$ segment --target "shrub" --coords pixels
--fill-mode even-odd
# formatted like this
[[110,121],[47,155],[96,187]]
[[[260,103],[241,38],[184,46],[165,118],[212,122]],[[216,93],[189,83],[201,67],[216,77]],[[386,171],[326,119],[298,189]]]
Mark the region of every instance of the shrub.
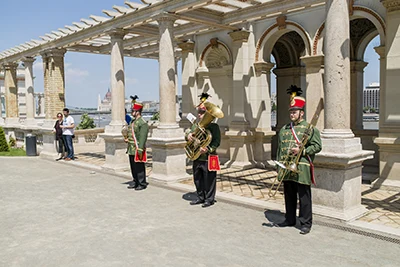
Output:
[[93,118],[89,117],[90,116],[86,113],[83,113],[81,117],[81,121],[77,127],[76,129],[78,130],[87,129],[91,129],[96,127],[95,123],[94,122]]
[[157,113],[153,114],[152,118],[151,119],[151,120],[158,121],[159,119],[159,112],[155,112]]
[[6,140],[6,137],[4,131],[2,127],[0,127],[0,152],[8,152],[10,149],[8,144]]
[[15,146],[16,148],[16,139],[10,135],[9,138],[9,146],[14,148]]

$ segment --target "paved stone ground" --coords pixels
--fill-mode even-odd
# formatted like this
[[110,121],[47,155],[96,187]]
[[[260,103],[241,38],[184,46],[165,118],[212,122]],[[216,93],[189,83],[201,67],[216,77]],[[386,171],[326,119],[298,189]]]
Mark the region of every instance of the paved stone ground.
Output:
[[[276,175],[276,171],[270,171],[255,168],[244,171],[240,171],[232,169],[223,169],[218,174],[217,181],[218,191],[223,192],[232,193],[236,195],[282,204],[284,203],[282,186],[273,199],[268,196],[269,189]],[[368,209],[368,213],[362,217],[357,220],[378,226],[386,226],[400,230],[400,192],[372,188],[367,184],[362,184],[362,203]],[[105,162],[104,154],[98,153],[78,154],[79,160],[100,166]],[[147,164],[147,174],[151,173],[151,162]],[[193,185],[192,179],[182,182],[185,184]],[[151,161],[151,153],[149,158]]]
[[126,180],[113,176],[75,167],[73,162],[60,163],[30,157],[26,158],[0,158],[0,266],[276,266],[369,266],[400,266],[400,245],[369,237],[315,224],[310,235],[301,236],[296,228],[274,228],[271,223],[283,220],[282,213],[271,211],[261,211],[219,202],[207,209],[189,205],[187,199],[191,192],[184,194],[150,184],[148,189],[140,192],[126,189]]

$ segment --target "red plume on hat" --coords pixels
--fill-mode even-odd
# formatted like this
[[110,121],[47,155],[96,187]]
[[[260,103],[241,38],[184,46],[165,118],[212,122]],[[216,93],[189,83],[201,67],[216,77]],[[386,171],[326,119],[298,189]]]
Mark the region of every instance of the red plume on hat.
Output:
[[133,100],[131,102],[132,104],[132,111],[141,111],[143,108],[143,104],[140,103],[135,100],[139,99],[140,98],[136,95],[132,96],[129,97]]
[[289,110],[304,110],[304,107],[306,102],[304,98],[299,96],[303,93],[302,92],[301,88],[300,88],[295,85],[291,85],[290,88],[287,89],[287,93],[290,94],[290,99]]

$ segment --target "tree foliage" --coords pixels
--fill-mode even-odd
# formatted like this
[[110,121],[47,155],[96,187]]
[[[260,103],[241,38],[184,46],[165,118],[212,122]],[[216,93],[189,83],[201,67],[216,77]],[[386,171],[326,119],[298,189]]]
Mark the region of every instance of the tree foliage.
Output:
[[78,130],[87,129],[91,129],[96,127],[95,123],[93,119],[94,118],[88,117],[90,116],[86,113],[83,113],[81,117],[81,121],[77,127],[76,129]]
[[153,114],[152,118],[151,119],[151,120],[158,121],[159,119],[159,112],[155,112],[157,113]]
[[2,127],[0,127],[0,152],[8,152],[10,149],[6,139],[5,133]]

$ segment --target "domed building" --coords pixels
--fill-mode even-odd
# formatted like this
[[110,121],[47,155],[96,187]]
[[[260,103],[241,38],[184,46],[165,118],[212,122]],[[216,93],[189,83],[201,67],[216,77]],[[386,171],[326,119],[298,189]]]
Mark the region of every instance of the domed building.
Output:
[[103,111],[107,112],[111,111],[111,105],[112,95],[109,87],[108,90],[103,99],[102,101],[99,93],[98,100],[98,106],[97,111]]

